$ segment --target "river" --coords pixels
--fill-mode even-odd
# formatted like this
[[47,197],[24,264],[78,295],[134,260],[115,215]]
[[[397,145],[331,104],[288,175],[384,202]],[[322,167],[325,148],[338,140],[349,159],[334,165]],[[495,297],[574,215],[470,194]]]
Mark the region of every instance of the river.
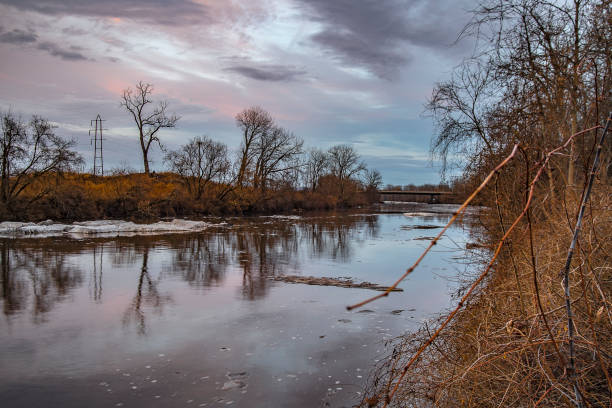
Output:
[[341,407],[356,404],[373,365],[387,353],[384,341],[412,330],[453,303],[456,279],[470,267],[465,260],[465,247],[470,238],[469,228],[460,223],[453,227],[414,273],[399,286],[404,290],[352,312],[344,307],[378,293],[367,289],[315,286],[274,281],[269,277],[285,275],[345,277],[389,286],[415,259],[450,217],[453,206],[435,206],[447,214],[426,213],[433,207],[424,207],[408,216],[401,213],[332,213],[302,216],[230,218],[202,232],[143,236],[65,236],[0,238],[1,287],[0,352],[0,404],[4,407],[221,407]]

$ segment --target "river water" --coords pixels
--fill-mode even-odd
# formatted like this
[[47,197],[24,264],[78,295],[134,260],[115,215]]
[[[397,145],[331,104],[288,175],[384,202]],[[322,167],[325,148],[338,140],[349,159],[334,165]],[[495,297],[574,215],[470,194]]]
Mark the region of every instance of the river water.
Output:
[[304,216],[235,218],[203,232],[129,237],[54,236],[45,238],[1,238],[0,399],[1,407],[223,407],[341,407],[356,404],[372,366],[385,355],[384,341],[416,328],[426,319],[452,305],[457,277],[466,271],[465,247],[470,238],[467,226],[455,225],[396,293],[350,313],[344,307],[376,294],[373,290],[283,283],[268,278],[281,275],[340,277],[389,285],[411,264],[450,217],[451,206],[435,206],[448,214],[413,213],[410,217],[400,213],[341,213]]

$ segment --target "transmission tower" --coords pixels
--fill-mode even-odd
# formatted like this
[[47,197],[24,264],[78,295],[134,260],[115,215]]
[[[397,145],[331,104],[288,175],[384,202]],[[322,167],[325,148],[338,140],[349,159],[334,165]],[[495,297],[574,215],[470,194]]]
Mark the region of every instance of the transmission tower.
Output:
[[[103,155],[103,137],[102,133],[104,129],[102,125],[103,121],[98,113],[96,119],[92,120],[90,125],[92,127],[89,131],[90,141],[90,145],[93,144],[94,148],[93,175],[97,175],[104,176]],[[93,139],[91,137],[93,131]]]

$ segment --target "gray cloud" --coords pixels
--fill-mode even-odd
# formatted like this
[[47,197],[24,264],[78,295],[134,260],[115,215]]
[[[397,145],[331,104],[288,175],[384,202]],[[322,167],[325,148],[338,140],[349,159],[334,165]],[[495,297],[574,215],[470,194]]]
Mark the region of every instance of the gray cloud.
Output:
[[38,12],[47,15],[79,15],[97,17],[116,17],[125,18],[165,25],[179,24],[183,25],[188,24],[202,23],[210,20],[206,6],[197,3],[192,0],[165,0],[161,1],[143,0],[15,0],[0,0],[0,4],[12,6],[20,10],[26,10]]
[[87,60],[89,59],[80,52],[79,53],[80,48],[74,46],[67,49],[62,48],[56,44],[46,41],[47,42],[42,42],[37,45],[37,49],[41,50],[46,51],[51,55],[65,60],[72,61]]
[[62,47],[55,43],[48,41],[44,41],[38,42],[38,35],[32,31],[26,31],[19,29],[14,29],[11,31],[3,32],[2,28],[0,28],[0,43],[6,43],[18,45],[23,45],[27,47],[34,47],[39,50],[46,51],[51,55],[66,60],[70,61],[89,60],[86,56],[81,53],[81,47],[71,46],[67,49]]
[[377,0],[296,0],[311,19],[323,25],[322,30],[311,37],[312,41],[327,51],[331,51],[336,58],[346,65],[361,65],[380,78],[390,79],[394,77],[399,68],[414,59],[408,54],[407,44],[436,49],[447,49],[455,39],[460,29],[467,21],[463,9],[471,0],[458,1],[398,0],[388,0],[384,2]]
[[37,36],[34,32],[21,30],[22,29],[14,29],[11,31],[5,32],[0,34],[0,42],[5,43],[16,44],[18,45],[32,43],[37,41]]
[[261,65],[257,67],[244,65],[234,65],[224,69],[228,71],[237,73],[248,78],[263,81],[272,81],[276,82],[287,81],[293,81],[306,74],[306,71],[300,70],[290,66],[276,65]]
[[84,29],[71,26],[72,27],[67,27],[62,29],[62,33],[67,35],[74,36],[79,36],[88,34],[88,31]]
[[395,47],[380,47],[370,44],[370,40],[358,34],[350,32],[339,32],[335,30],[325,30],[314,35],[311,39],[325,48],[337,53],[340,60],[347,65],[364,65],[370,71],[381,78],[388,79],[394,78],[398,67],[407,63],[411,58],[407,55]]

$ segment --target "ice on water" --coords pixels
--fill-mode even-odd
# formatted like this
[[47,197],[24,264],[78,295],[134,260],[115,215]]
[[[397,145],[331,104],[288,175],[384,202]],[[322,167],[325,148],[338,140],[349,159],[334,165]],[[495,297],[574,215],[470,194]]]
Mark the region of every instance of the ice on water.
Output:
[[43,237],[65,235],[77,238],[81,236],[98,235],[114,236],[121,235],[147,235],[169,233],[194,232],[202,231],[213,226],[219,226],[224,224],[215,224],[203,221],[195,221],[189,220],[175,219],[171,221],[163,221],[146,224],[138,224],[130,221],[112,220],[102,220],[79,222],[75,222],[71,224],[55,223],[51,221],[44,221],[40,223],[22,222],[0,222],[0,236],[16,236]]

